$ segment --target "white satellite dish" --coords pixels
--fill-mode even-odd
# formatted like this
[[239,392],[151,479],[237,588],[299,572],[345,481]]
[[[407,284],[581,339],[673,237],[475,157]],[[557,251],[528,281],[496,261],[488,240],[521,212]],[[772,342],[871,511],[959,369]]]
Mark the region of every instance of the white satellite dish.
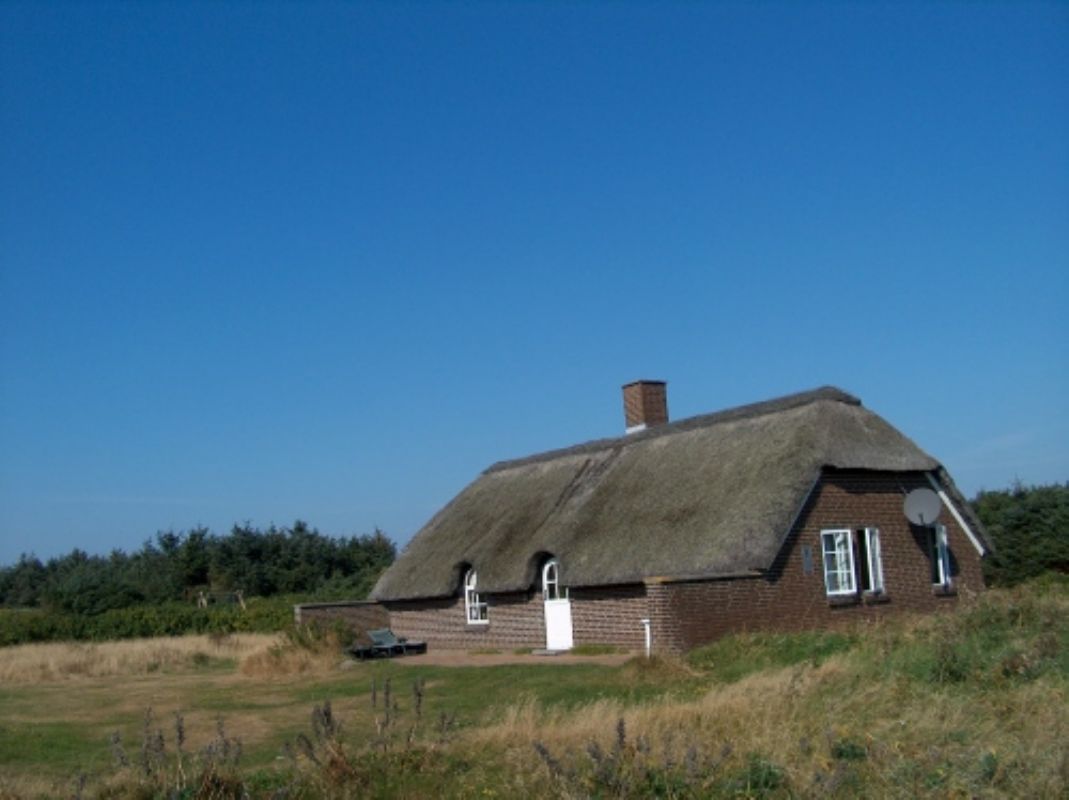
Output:
[[907,518],[913,523],[920,526],[930,526],[936,521],[942,507],[942,503],[937,493],[927,488],[919,488],[911,491],[907,494],[904,503],[904,512]]

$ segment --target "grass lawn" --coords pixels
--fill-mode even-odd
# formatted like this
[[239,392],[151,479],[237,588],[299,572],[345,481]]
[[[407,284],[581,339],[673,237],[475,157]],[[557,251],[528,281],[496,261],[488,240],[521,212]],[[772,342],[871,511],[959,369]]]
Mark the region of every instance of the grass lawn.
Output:
[[[635,659],[618,666],[538,660],[515,664],[488,664],[473,653],[470,666],[438,666],[413,659],[357,663],[340,670],[336,644],[278,646],[266,638],[221,642],[176,640],[52,650],[0,649],[0,798],[73,796],[80,775],[86,776],[85,796],[269,797],[285,786],[289,797],[857,797],[1069,797],[1069,585],[1050,580],[965,600],[958,612],[833,632],[740,635],[722,640],[679,659]],[[116,768],[115,733],[130,767]],[[185,741],[178,756],[178,713]]]
[[[67,786],[81,773],[104,774],[112,768],[113,754],[109,741],[116,731],[128,752],[136,753],[143,739],[147,713],[151,712],[150,728],[162,730],[167,743],[174,743],[176,713],[182,713],[189,751],[204,747],[216,735],[220,719],[228,736],[241,740],[244,767],[266,768],[278,761],[283,744],[308,731],[312,707],[329,699],[337,716],[354,736],[373,733],[375,716],[382,716],[387,682],[399,716],[413,714],[415,684],[425,686],[421,712],[428,720],[448,716],[451,729],[462,731],[491,720],[504,709],[532,700],[547,708],[571,709],[601,698],[629,705],[652,701],[670,691],[693,697],[699,692],[697,678],[636,679],[634,670],[593,665],[556,663],[460,667],[441,667],[386,661],[355,663],[345,670],[323,667],[296,674],[246,675],[231,661],[201,659],[183,669],[130,676],[79,677],[9,686],[0,691],[0,764],[4,765],[4,778],[11,786]],[[373,684],[377,703],[372,706]]]

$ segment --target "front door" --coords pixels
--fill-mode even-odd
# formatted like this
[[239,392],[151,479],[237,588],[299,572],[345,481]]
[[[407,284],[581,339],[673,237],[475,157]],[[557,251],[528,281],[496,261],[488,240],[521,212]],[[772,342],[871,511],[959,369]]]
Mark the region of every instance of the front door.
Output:
[[571,612],[567,589],[561,589],[559,581],[559,562],[553,558],[543,567],[543,591],[546,631],[546,650],[570,650],[573,646],[573,638]]

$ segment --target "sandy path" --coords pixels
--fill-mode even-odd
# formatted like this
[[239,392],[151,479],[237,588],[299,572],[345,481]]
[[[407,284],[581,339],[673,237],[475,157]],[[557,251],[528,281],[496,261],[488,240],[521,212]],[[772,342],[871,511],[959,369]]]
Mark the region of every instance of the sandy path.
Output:
[[600,655],[580,655],[564,654],[552,656],[507,653],[475,654],[462,650],[435,650],[424,654],[403,657],[393,659],[394,663],[411,666],[426,665],[460,667],[493,666],[507,664],[550,665],[580,664],[584,663],[608,666],[619,666],[635,655],[629,652]]

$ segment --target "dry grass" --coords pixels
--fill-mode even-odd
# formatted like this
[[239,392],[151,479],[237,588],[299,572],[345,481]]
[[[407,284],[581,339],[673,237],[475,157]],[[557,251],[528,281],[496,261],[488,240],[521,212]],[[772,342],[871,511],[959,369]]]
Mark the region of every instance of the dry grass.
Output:
[[[952,798],[1069,797],[1069,591],[1037,585],[966,600],[958,613],[890,622],[858,632],[847,649],[814,659],[812,642],[751,637],[712,653],[718,660],[747,658],[754,671],[704,669],[682,659],[636,659],[605,674],[563,671],[548,680],[545,668],[450,669],[422,662],[359,664],[349,674],[338,671],[339,645],[331,632],[296,631],[285,637],[237,637],[215,643],[202,637],[57,648],[74,664],[78,653],[94,667],[43,667],[47,647],[0,649],[0,680],[11,681],[15,653],[37,653],[37,664],[13,672],[40,684],[0,694],[0,761],[13,765],[19,784],[0,775],[0,800],[16,788],[29,797],[43,774],[68,780],[70,757],[61,757],[62,745],[93,754],[116,729],[135,747],[144,710],[151,707],[162,722],[182,711],[190,728],[189,751],[206,746],[219,716],[225,716],[227,731],[243,740],[257,770],[272,768],[283,744],[306,728],[308,697],[332,698],[354,754],[376,753],[384,775],[423,780],[415,790],[381,796],[436,796],[675,797],[808,797]],[[372,704],[367,689],[393,677],[396,742],[384,746],[385,697]],[[416,743],[405,738],[415,728],[409,683],[419,680],[428,702]],[[794,664],[768,668],[767,651],[782,652],[799,654]],[[61,745],[22,749],[34,732]],[[226,659],[227,669],[204,668],[203,657]],[[71,792],[55,783],[47,797]],[[460,723],[438,732],[437,719]],[[102,753],[95,775],[108,775]],[[68,731],[80,734],[82,742],[62,739]],[[143,656],[118,658],[127,647]],[[71,692],[71,677],[88,676]]]
[[164,637],[97,643],[49,643],[20,645],[0,649],[0,682],[30,684],[89,678],[133,676],[203,667],[229,662],[239,664],[242,675],[259,678],[328,673],[337,669],[342,649],[338,636],[330,632],[313,639],[275,634],[194,635],[177,637]]
[[344,647],[347,637],[339,631],[300,628],[279,637],[269,646],[252,653],[242,660],[240,670],[243,675],[253,678],[264,679],[287,676],[315,674],[323,675],[337,671],[340,662],[348,664],[350,660],[343,657]]
[[223,636],[203,635],[142,639],[97,643],[48,643],[19,645],[0,649],[0,683],[42,683],[89,678],[133,676],[208,665],[215,661],[243,661],[268,650],[278,642],[278,636],[273,634],[235,634]]
[[907,682],[880,683],[867,680],[850,657],[835,657],[818,667],[806,665],[755,674],[734,684],[718,686],[696,700],[664,701],[629,707],[615,700],[598,700],[577,710],[546,709],[532,700],[512,706],[468,733],[476,752],[506,751],[524,786],[546,770],[530,744],[539,741],[562,760],[582,764],[593,747],[611,753],[620,730],[626,730],[633,759],[655,768],[673,769],[693,758],[707,770],[712,763],[723,774],[744,771],[750,755],[756,753],[783,769],[798,796],[849,796],[861,787],[871,796],[910,798],[921,796],[1060,797],[1069,787],[1069,710],[1064,683],[1044,679],[1003,689],[991,696],[923,688]]

